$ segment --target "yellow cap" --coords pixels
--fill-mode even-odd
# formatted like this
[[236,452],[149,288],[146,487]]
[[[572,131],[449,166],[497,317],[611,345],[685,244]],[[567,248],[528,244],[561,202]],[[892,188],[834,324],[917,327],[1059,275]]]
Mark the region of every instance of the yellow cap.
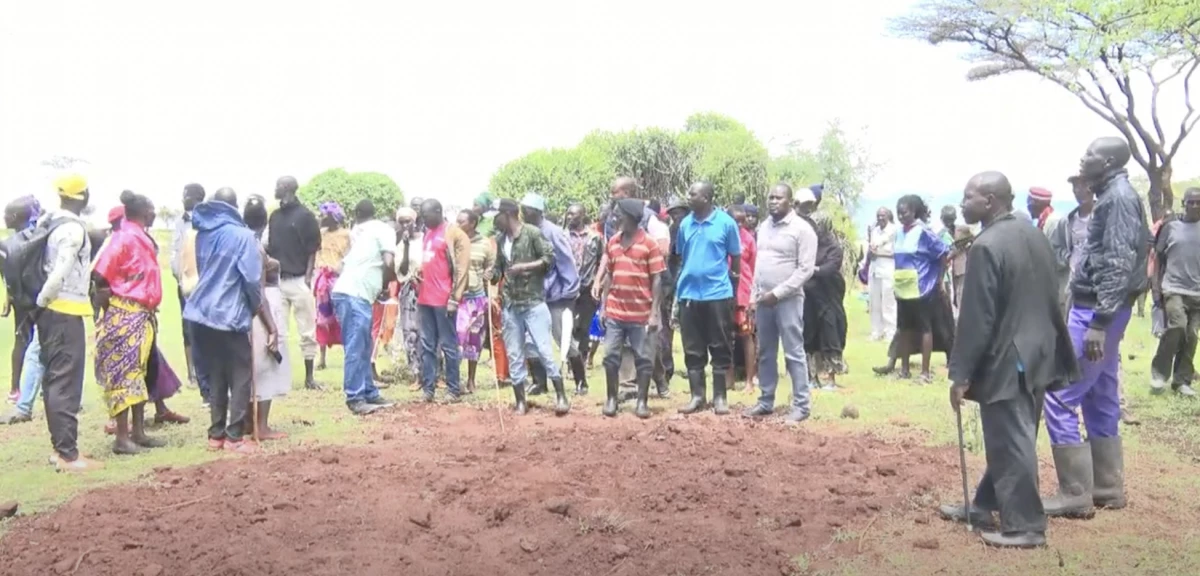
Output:
[[70,174],[58,178],[53,182],[59,196],[67,199],[82,200],[88,188],[87,180],[81,175],[77,174]]

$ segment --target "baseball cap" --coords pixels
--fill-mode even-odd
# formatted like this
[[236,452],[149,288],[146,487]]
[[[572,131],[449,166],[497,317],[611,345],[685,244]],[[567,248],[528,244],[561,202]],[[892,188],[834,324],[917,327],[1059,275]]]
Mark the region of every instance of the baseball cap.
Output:
[[84,199],[84,193],[89,188],[86,180],[82,175],[76,174],[69,174],[59,177],[53,182],[59,196],[69,199],[80,200]]
[[522,199],[521,206],[527,207],[533,209],[543,212],[545,211],[545,200],[540,194],[530,192],[526,194]]

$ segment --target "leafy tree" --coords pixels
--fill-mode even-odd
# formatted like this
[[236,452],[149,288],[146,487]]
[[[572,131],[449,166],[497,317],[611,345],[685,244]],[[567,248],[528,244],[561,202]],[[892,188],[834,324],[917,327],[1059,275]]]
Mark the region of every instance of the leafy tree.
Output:
[[679,136],[679,141],[692,156],[693,171],[696,179],[710,181],[714,186],[718,203],[726,203],[739,194],[744,195],[747,202],[761,206],[765,204],[769,157],[768,151],[749,129],[732,118],[713,113],[699,113],[688,118],[685,131]]
[[[1016,72],[1035,73],[1075,95],[1085,107],[1115,127],[1129,143],[1135,159],[1150,180],[1149,203],[1155,219],[1173,202],[1172,163],[1181,145],[1200,119],[1191,99],[1190,83],[1200,64],[1200,0],[923,0],[912,13],[892,21],[895,32],[902,36],[925,40],[935,45],[947,43],[968,47],[967,58],[976,64],[967,76],[974,81]],[[1173,127],[1160,116],[1159,103],[1163,90],[1175,87],[1185,112]]]
[[580,202],[593,213],[598,209],[612,180],[612,171],[607,152],[602,146],[590,145],[567,149],[545,149],[536,151],[502,166],[492,177],[489,188],[490,192],[499,196],[519,200],[527,193],[534,192],[541,194],[547,202],[547,211],[553,214],[561,214],[571,202]]
[[357,203],[365,198],[371,200],[375,207],[377,214],[391,216],[404,202],[404,194],[396,183],[387,175],[374,172],[359,172],[351,173],[341,168],[335,168],[319,173],[298,189],[297,196],[301,202],[315,209],[321,202],[336,201],[349,214]]
[[[693,181],[693,159],[687,149],[681,145],[676,134],[660,128],[646,129],[615,133],[607,132],[597,132],[585,138],[581,146],[594,146],[608,155],[610,166],[610,180],[619,176],[629,176],[637,181],[644,197],[665,202],[670,196],[682,196]],[[609,181],[601,191],[607,196]]]

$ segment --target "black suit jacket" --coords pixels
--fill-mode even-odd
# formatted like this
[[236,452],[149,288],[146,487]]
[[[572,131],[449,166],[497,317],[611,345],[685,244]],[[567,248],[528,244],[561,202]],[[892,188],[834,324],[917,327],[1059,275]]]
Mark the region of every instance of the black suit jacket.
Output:
[[[1076,356],[1059,303],[1055,256],[1047,239],[1036,227],[1008,215],[997,219],[976,238],[969,252],[955,343],[950,357],[950,379],[956,383],[969,383],[966,398],[985,404],[1013,399],[1022,394],[1053,389],[1079,377]],[[1019,364],[1025,369],[1025,386],[1017,375]]]

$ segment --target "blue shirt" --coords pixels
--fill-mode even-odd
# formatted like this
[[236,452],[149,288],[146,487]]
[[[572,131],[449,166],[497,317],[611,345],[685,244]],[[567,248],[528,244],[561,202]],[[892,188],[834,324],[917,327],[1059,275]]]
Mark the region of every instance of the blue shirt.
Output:
[[694,214],[687,215],[680,224],[675,245],[675,252],[681,256],[682,262],[677,283],[676,298],[680,300],[713,301],[734,298],[729,272],[728,258],[741,255],[740,236],[736,222],[725,211],[714,208],[706,219],[697,221]]
[[223,202],[209,201],[197,205],[192,216],[192,225],[197,230],[196,243],[196,263],[199,276],[196,286],[188,297],[182,318],[216,330],[249,333],[253,317],[261,302],[261,285],[263,263],[254,234],[244,223],[236,208]]
[[898,229],[894,245],[894,259],[895,269],[893,280],[895,297],[899,300],[915,300],[929,295],[937,289],[943,272],[943,260],[951,248],[919,222],[909,230]]
[[554,265],[547,270],[544,280],[545,297],[546,303],[553,303],[565,300],[573,300],[577,297],[580,288],[578,272],[569,238],[561,227],[544,218],[539,228],[543,235],[550,243],[553,248],[554,256]]

